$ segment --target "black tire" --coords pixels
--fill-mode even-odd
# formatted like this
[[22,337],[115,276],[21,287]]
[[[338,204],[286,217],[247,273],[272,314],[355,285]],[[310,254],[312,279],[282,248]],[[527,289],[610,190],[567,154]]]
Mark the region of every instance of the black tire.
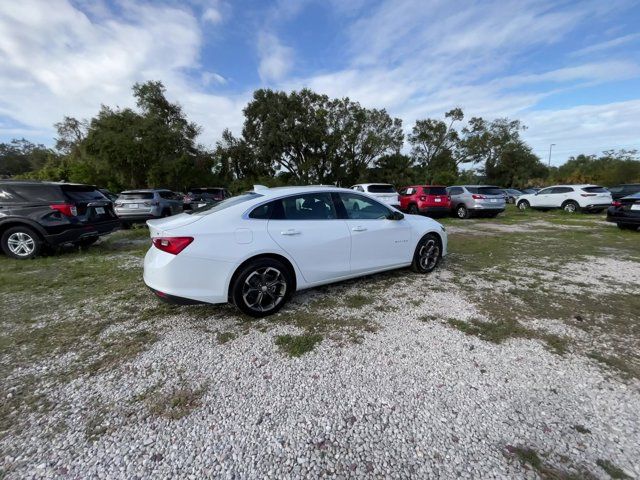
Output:
[[524,211],[530,208],[530,203],[526,200],[522,200],[517,203],[518,210]]
[[11,258],[24,260],[34,258],[40,254],[43,246],[43,241],[39,236],[32,228],[25,226],[17,226],[8,229],[4,232],[0,240],[2,249],[7,256]]
[[258,318],[274,314],[282,308],[293,292],[294,282],[292,273],[288,267],[279,260],[268,258],[261,258],[251,262],[244,266],[235,278],[231,294],[233,302],[239,310],[250,316]]
[[491,218],[495,218],[499,215],[499,211],[498,213],[492,213],[488,214],[488,217]]
[[561,208],[566,212],[569,213],[578,213],[580,210],[578,203],[572,200],[570,200],[563,203]]
[[463,205],[458,205],[455,210],[456,216],[461,219],[466,219],[470,218],[471,214],[471,212]]
[[623,230],[636,230],[638,229],[638,225],[625,223],[617,223],[618,228],[622,229]]
[[418,215],[419,213],[419,211],[417,205],[413,204],[412,204],[410,205],[409,206],[408,212],[409,214]]
[[121,221],[121,229],[124,230],[129,230],[131,228],[131,224],[129,222]]
[[95,236],[97,237],[92,237],[86,238],[73,242],[73,244],[77,247],[86,248],[92,245],[98,241],[99,237]]
[[438,265],[442,257],[441,244],[438,235],[434,233],[429,233],[422,238],[418,244],[415,251],[411,268],[414,272],[423,274],[432,272]]

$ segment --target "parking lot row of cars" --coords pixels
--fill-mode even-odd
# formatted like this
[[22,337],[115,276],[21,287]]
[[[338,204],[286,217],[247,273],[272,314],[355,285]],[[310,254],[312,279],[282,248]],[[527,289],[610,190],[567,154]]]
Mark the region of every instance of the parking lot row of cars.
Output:
[[415,185],[403,187],[397,191],[392,184],[360,184],[352,187],[352,189],[368,193],[388,204],[410,214],[445,215],[452,214],[462,219],[478,216],[494,217],[503,212],[507,203],[513,203],[521,210],[532,208],[543,210],[554,209],[562,209],[568,213],[583,212],[599,213],[607,209],[607,219],[618,224],[619,227],[632,229],[640,226],[640,184],[617,185],[609,188],[588,184],[551,186],[543,189],[533,188],[520,190],[503,188],[489,185],[456,185],[447,187],[435,185]]
[[[139,222],[207,208],[231,197],[229,191],[220,187],[191,188],[186,195],[166,189],[142,189],[125,191],[116,196],[95,186],[49,182],[0,180],[0,245],[7,256],[20,259],[33,258],[46,248],[66,243],[82,246],[92,245],[100,236]],[[621,185],[608,189],[595,185],[559,185],[540,189],[518,190],[486,185],[456,185],[452,186],[416,185],[403,187],[397,190],[390,183],[355,184],[350,190],[367,194],[385,204],[410,214],[425,214],[429,216],[448,215],[452,214],[463,219],[479,215],[493,217],[504,211],[506,202],[514,202],[519,209],[537,208],[544,209],[561,208],[568,212],[588,211],[600,212],[607,208],[607,220],[617,223],[620,228],[637,229],[640,224],[640,184]],[[366,208],[362,201],[347,205],[350,210],[357,211]]]

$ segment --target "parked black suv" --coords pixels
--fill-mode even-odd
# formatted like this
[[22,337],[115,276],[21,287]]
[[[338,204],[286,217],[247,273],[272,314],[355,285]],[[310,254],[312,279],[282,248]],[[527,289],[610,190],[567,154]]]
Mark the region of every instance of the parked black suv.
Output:
[[72,243],[79,246],[88,246],[95,242],[100,235],[108,234],[118,228],[120,224],[113,210],[113,204],[93,186],[77,184],[25,181],[0,180],[0,246],[6,255],[13,258],[24,259],[32,258],[38,255],[45,245],[54,246],[66,243]]
[[626,197],[640,192],[640,184],[622,184],[618,185],[608,188],[608,189],[612,196],[612,200],[618,200],[624,197]]
[[216,203],[230,197],[231,195],[227,189],[219,187],[191,187],[183,200],[183,210],[189,210],[196,209],[211,203]]

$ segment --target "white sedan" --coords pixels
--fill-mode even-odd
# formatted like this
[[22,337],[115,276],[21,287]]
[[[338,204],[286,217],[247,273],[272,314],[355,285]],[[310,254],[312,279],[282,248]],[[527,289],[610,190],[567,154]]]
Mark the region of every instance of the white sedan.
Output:
[[443,226],[430,218],[412,215],[406,216],[369,195],[335,187],[299,187],[269,188],[256,186],[253,191],[193,211],[168,218],[147,221],[153,243],[144,260],[144,281],[160,298],[179,303],[233,303],[246,314],[257,317],[277,312],[295,291],[383,271],[410,266],[418,273],[430,273],[447,252],[447,235]]

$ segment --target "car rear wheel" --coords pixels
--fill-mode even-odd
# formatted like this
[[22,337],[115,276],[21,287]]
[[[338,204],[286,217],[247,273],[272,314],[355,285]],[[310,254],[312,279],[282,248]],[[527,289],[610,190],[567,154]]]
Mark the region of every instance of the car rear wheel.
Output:
[[468,209],[463,205],[461,205],[456,208],[456,214],[458,218],[463,219],[467,219],[470,217],[470,213]]
[[419,212],[418,208],[415,204],[411,204],[409,207],[408,212],[410,214],[416,215],[420,213]]
[[421,273],[428,273],[434,270],[437,266],[441,258],[441,251],[439,239],[435,233],[429,233],[421,239],[416,248],[411,268],[414,272]]
[[566,201],[562,206],[563,210],[566,212],[570,213],[574,213],[578,212],[580,207],[579,206],[576,201]]
[[6,255],[12,258],[19,259],[28,259],[35,258],[41,251],[43,243],[37,233],[31,228],[24,226],[18,226],[7,229],[2,236],[1,241],[2,248]]
[[281,309],[291,295],[294,283],[288,267],[277,259],[263,258],[251,262],[243,268],[236,278],[232,290],[232,298],[235,305],[244,313],[253,317],[264,317],[275,313]]

